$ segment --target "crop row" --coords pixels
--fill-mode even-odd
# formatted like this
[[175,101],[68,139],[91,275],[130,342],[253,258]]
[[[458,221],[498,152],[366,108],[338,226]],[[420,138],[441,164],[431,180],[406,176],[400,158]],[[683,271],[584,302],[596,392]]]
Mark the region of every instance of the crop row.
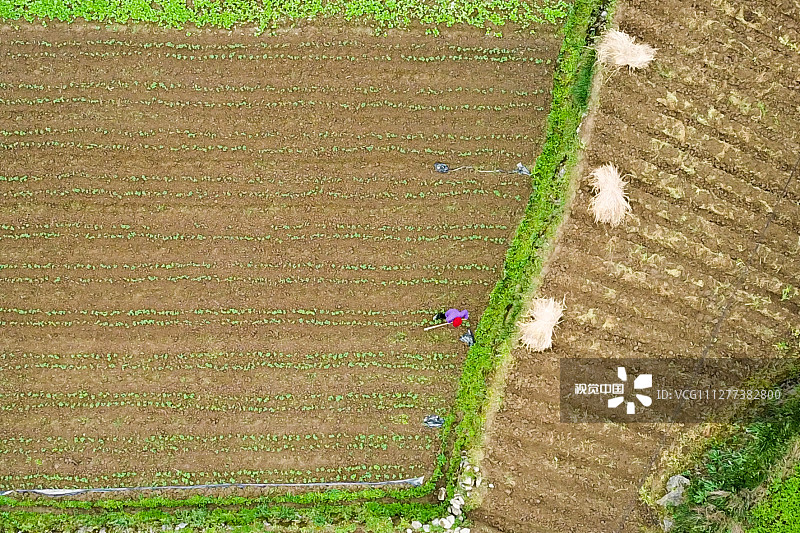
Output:
[[448,112],[471,111],[480,111],[499,112],[515,109],[543,111],[545,107],[535,102],[511,102],[487,105],[477,104],[445,105],[419,104],[386,100],[366,102],[336,102],[309,100],[288,101],[241,100],[216,101],[194,100],[167,100],[155,97],[133,100],[126,98],[96,98],[84,96],[61,96],[52,98],[45,96],[34,98],[19,97],[13,98],[0,98],[0,104],[10,106],[33,106],[45,104],[66,104],[75,103],[84,105],[95,104],[110,106],[162,106],[170,108],[198,107],[203,108],[238,109],[263,109],[274,110],[280,108],[291,109],[319,107],[336,111],[346,110],[355,111],[366,109],[374,109],[387,108],[403,110],[409,112],[429,112],[444,111]]
[[[442,231],[486,229],[491,230],[509,230],[508,226],[504,224],[489,224],[481,223],[459,224],[436,224],[414,225],[390,225],[386,224],[378,225],[368,224],[312,222],[303,222],[295,224],[262,224],[261,227],[275,231],[282,230],[294,230],[308,228],[339,230],[356,230],[384,232],[389,231]],[[106,228],[103,224],[79,222],[45,222],[41,223],[19,222],[15,224],[0,223],[0,230],[13,231],[18,231],[30,229],[66,229],[73,228],[97,230],[102,230]],[[134,225],[121,223],[122,224],[110,224],[108,229],[119,229],[130,230]],[[137,226],[150,230],[150,226],[141,224]]]
[[[398,450],[419,451],[432,449],[433,444],[395,445],[371,442],[341,443],[335,443],[277,444],[255,444],[235,446],[216,446],[213,451],[214,455],[248,452],[271,453],[285,454],[291,452],[327,452],[363,450]],[[132,448],[97,446],[93,447],[85,446],[73,446],[32,449],[22,448],[12,448],[0,449],[0,456],[7,455],[21,455],[29,457],[37,453],[48,455],[55,453],[82,453],[135,456],[148,453],[159,455],[163,459],[165,454],[198,452],[199,446],[167,444],[143,444]]]
[[213,93],[240,92],[244,93],[265,92],[280,94],[304,93],[309,94],[358,94],[365,95],[385,93],[436,96],[455,94],[508,95],[520,97],[546,93],[544,88],[519,90],[489,87],[473,87],[455,86],[439,89],[427,87],[417,89],[413,92],[392,88],[388,86],[346,87],[310,84],[301,86],[279,87],[271,85],[264,85],[257,83],[253,85],[231,85],[203,86],[196,83],[188,84],[177,82],[140,81],[136,80],[126,81],[115,79],[111,81],[72,81],[60,84],[44,84],[21,82],[14,83],[0,82],[0,89],[5,90],[21,89],[47,92],[64,91],[68,89],[102,89],[109,90],[142,88],[149,91],[189,90],[205,93]]
[[0,405],[0,412],[29,413],[44,409],[68,409],[73,410],[127,407],[141,409],[154,408],[181,411],[191,410],[204,412],[245,413],[267,413],[272,414],[296,412],[326,411],[338,413],[363,413],[375,410],[388,410],[434,408],[446,405],[445,399],[438,396],[427,397],[421,404],[411,399],[392,401],[377,400],[372,402],[356,401],[342,401],[327,405],[321,404],[319,400],[309,403],[297,403],[290,405],[267,406],[263,405],[246,405],[239,401],[225,404],[218,401],[207,402],[176,400],[109,400],[69,401],[59,400],[19,403],[11,400]]
[[359,264],[344,264],[312,262],[297,263],[288,261],[277,263],[233,261],[225,262],[203,262],[125,263],[100,263],[96,264],[86,263],[36,263],[32,262],[20,263],[0,263],[0,270],[26,269],[43,270],[55,269],[96,271],[121,269],[133,271],[140,270],[171,270],[187,268],[201,268],[209,270],[215,270],[224,268],[269,269],[286,269],[297,270],[301,269],[355,271],[376,271],[391,272],[421,270],[430,270],[439,273],[450,270],[455,271],[484,271],[494,273],[498,267],[488,265],[472,263],[468,264],[452,264],[448,263],[433,265],[429,264],[387,265],[378,265],[365,263]]
[[[80,370],[100,370],[116,368],[132,371],[156,371],[161,372],[206,370],[223,371],[247,371],[264,368],[283,369],[300,371],[351,368],[371,369],[376,368],[399,370],[427,371],[431,370],[438,371],[454,370],[459,367],[455,364],[450,363],[434,364],[421,364],[409,362],[395,363],[376,361],[320,362],[295,362],[253,361],[248,363],[238,364],[234,363],[216,364],[211,363],[179,364],[136,364],[124,363],[117,365],[112,363],[108,364],[87,363],[83,364],[65,363],[53,363],[49,362],[0,365],[0,369],[7,370],[47,369],[73,371]],[[421,376],[415,376],[409,375],[404,382],[426,383],[428,378]]]
[[[363,465],[324,467],[303,470],[287,469],[242,470],[226,472],[187,472],[176,469],[164,472],[146,473],[147,479],[154,479],[157,485],[197,484],[201,481],[212,483],[239,483],[243,479],[253,479],[259,482],[275,482],[276,479],[291,483],[335,482],[344,481],[372,481],[402,479],[413,477],[428,470],[429,466],[416,464],[404,465]],[[112,481],[142,479],[145,475],[135,472],[116,472],[110,475],[94,476],[78,476],[55,474],[0,475],[0,483],[17,488],[26,482],[40,487],[45,483],[53,482],[96,486],[105,486]]]
[[108,277],[92,278],[61,276],[52,277],[48,276],[36,277],[19,276],[15,277],[0,277],[0,283],[19,284],[30,284],[34,285],[56,283],[104,284],[157,282],[179,283],[184,282],[213,283],[242,283],[273,286],[292,284],[323,284],[346,285],[374,285],[386,287],[407,287],[433,285],[454,286],[461,287],[480,286],[489,287],[494,285],[495,281],[489,280],[437,278],[424,278],[381,280],[365,278],[335,278],[290,276],[278,278],[230,276],[222,277],[215,275],[193,276],[182,275],[178,276],[162,276],[122,277],[116,278]]
[[[219,354],[155,354],[142,360],[142,357],[120,356],[116,354],[19,354],[13,353],[0,353],[0,370],[21,370],[26,369],[83,370],[116,369],[128,371],[169,371],[192,370],[231,371],[248,371],[261,368],[290,369],[299,371],[347,368],[363,368],[409,369],[421,372],[451,370],[458,368],[455,361],[459,354],[435,354],[426,357],[411,354],[391,355],[370,352],[362,353],[304,354],[277,354],[258,352],[254,354],[229,354],[228,358]],[[405,378],[404,382],[428,383],[428,377],[418,375]]]
[[223,235],[189,234],[177,232],[171,234],[129,231],[124,233],[97,232],[93,233],[29,232],[0,235],[0,241],[14,241],[32,239],[41,239],[50,240],[64,238],[74,238],[90,240],[145,240],[153,242],[178,241],[201,241],[262,242],[281,243],[293,241],[311,241],[325,239],[359,240],[380,242],[389,241],[410,243],[435,242],[465,242],[480,241],[500,245],[505,245],[507,239],[502,237],[491,237],[477,234],[463,236],[444,234],[433,236],[418,235],[414,236],[402,236],[383,233],[379,235],[356,233],[319,233],[294,235],[288,234],[283,238],[267,234],[263,235]]
[[[392,58],[390,54],[370,55],[363,53],[354,55],[270,53],[254,54],[244,54],[233,51],[208,54],[191,54],[172,52],[147,52],[139,50],[89,51],[78,49],[58,53],[42,50],[34,52],[7,52],[3,55],[8,61],[33,60],[39,61],[48,58],[68,60],[80,57],[93,59],[113,60],[131,57],[145,57],[149,61],[160,61],[171,59],[182,61],[208,62],[221,60],[228,61],[268,61],[270,69],[275,67],[274,62],[282,60],[297,62],[321,61],[328,62],[391,62]],[[503,63],[508,62],[542,64],[546,60],[538,57],[526,57],[515,55],[463,54],[441,54],[426,56],[419,56],[400,54],[400,59],[406,62],[434,62],[438,63],[449,62],[478,63],[482,62]]]
[[47,436],[27,437],[21,436],[0,438],[0,445],[4,446],[25,445],[37,445],[45,444],[59,446],[67,446],[73,444],[96,444],[119,443],[123,445],[134,445],[140,443],[178,443],[193,442],[205,444],[225,443],[232,441],[245,443],[256,442],[294,442],[336,440],[349,440],[367,443],[377,442],[381,443],[390,441],[400,444],[413,441],[432,442],[432,436],[416,434],[411,435],[395,434],[354,434],[338,432],[338,433],[282,434],[245,434],[193,435],[156,435],[142,436],[100,435],[92,437],[85,434],[77,435],[67,438],[60,436]]
[[190,352],[141,354],[97,353],[92,352],[63,354],[51,353],[16,352],[0,353],[0,360],[33,359],[42,359],[55,361],[64,360],[85,360],[114,362],[145,358],[146,360],[159,361],[175,360],[180,361],[190,361],[197,360],[208,361],[258,358],[259,360],[266,359],[297,359],[309,361],[338,361],[350,359],[407,359],[417,361],[442,361],[450,359],[456,359],[460,357],[458,353],[425,352],[421,353],[367,352],[331,352],[293,353],[253,351],[255,352]]
[[125,310],[121,309],[100,310],[96,309],[57,309],[43,310],[39,308],[16,308],[0,307],[0,313],[8,313],[20,315],[32,315],[43,314],[47,316],[64,316],[74,314],[86,316],[104,317],[125,316],[129,317],[150,316],[212,315],[216,316],[235,315],[283,315],[296,314],[308,316],[338,316],[351,315],[372,317],[377,316],[382,317],[408,315],[432,315],[431,309],[399,311],[385,310],[335,309],[305,309],[301,308],[293,309],[217,308],[198,308],[186,310],[178,309],[163,309],[145,308]]
[[210,131],[194,131],[186,129],[166,129],[162,128],[136,131],[111,128],[89,127],[74,127],[63,129],[46,126],[23,130],[0,130],[0,136],[7,137],[16,136],[20,137],[42,135],[73,135],[83,133],[110,135],[118,135],[132,138],[149,137],[158,135],[177,136],[184,136],[189,139],[200,137],[211,139],[240,137],[250,139],[256,139],[279,138],[287,140],[311,140],[316,141],[329,138],[350,138],[356,140],[374,140],[394,139],[431,141],[446,140],[467,142],[472,141],[531,141],[530,135],[524,134],[495,133],[479,135],[469,135],[410,133],[397,133],[389,132],[381,133],[371,132],[363,134],[344,132],[323,131],[313,134],[306,132],[292,133],[288,134],[274,130],[263,130],[255,132],[242,132],[236,131],[223,134]]
[[381,146],[370,145],[362,146],[340,147],[335,145],[331,147],[320,146],[308,149],[292,146],[273,148],[248,149],[247,145],[230,146],[226,145],[191,145],[183,144],[179,146],[153,145],[141,143],[131,145],[120,143],[85,143],[77,141],[19,142],[11,143],[0,143],[0,149],[10,150],[23,148],[34,148],[38,149],[50,147],[65,148],[75,148],[85,150],[134,151],[143,150],[167,150],[177,152],[197,151],[202,152],[223,152],[250,151],[254,153],[271,155],[282,154],[308,154],[319,155],[325,153],[338,154],[361,152],[396,152],[404,154],[424,154],[429,155],[466,157],[473,156],[487,156],[513,158],[519,160],[525,155],[519,152],[511,152],[504,149],[484,148],[457,152],[451,149],[441,150],[427,148],[423,149],[409,148],[392,144]]
[[519,194],[510,195],[497,189],[486,189],[482,188],[440,191],[412,191],[398,193],[386,190],[375,192],[358,192],[332,191],[320,186],[303,191],[270,192],[250,191],[234,191],[226,190],[211,192],[203,190],[193,190],[182,192],[163,190],[132,190],[120,191],[103,188],[88,188],[74,187],[67,189],[47,189],[43,191],[32,191],[27,188],[0,193],[0,197],[13,198],[32,198],[43,195],[54,197],[85,196],[98,196],[118,199],[143,198],[168,198],[197,200],[210,199],[251,199],[266,200],[311,198],[320,196],[338,200],[347,200],[352,201],[429,199],[434,200],[464,196],[482,196],[493,195],[499,198],[522,202],[523,198]]
[[134,456],[140,453],[161,453],[198,451],[204,445],[212,445],[215,454],[248,451],[264,452],[362,450],[366,449],[385,450],[391,448],[399,450],[431,450],[434,440],[429,436],[391,435],[354,435],[342,434],[326,436],[321,434],[285,435],[240,435],[234,439],[229,436],[161,435],[151,436],[140,439],[135,437],[122,438],[96,437],[76,436],[71,439],[56,438],[38,439],[6,439],[0,440],[0,455],[22,455],[29,456],[36,453],[80,453],[124,455]]
[[[323,184],[346,183],[352,182],[362,184],[376,183],[398,185],[417,184],[430,187],[451,187],[474,186],[479,184],[479,180],[467,177],[459,178],[430,178],[423,176],[401,177],[377,176],[368,177],[354,176],[330,176],[320,175],[306,176],[294,175],[289,178],[278,176],[267,176],[197,175],[192,176],[188,175],[173,176],[165,175],[130,175],[104,174],[97,175],[84,172],[69,172],[44,176],[34,175],[0,175],[0,183],[16,183],[35,182],[53,179],[61,181],[76,178],[90,179],[94,181],[117,181],[137,183],[176,183],[183,182],[194,183],[227,184],[232,183],[281,185],[305,183]],[[519,180],[498,173],[496,186],[520,186]]]
[[94,320],[0,320],[0,326],[11,327],[40,327],[44,328],[55,327],[115,327],[127,329],[144,326],[173,327],[200,327],[215,324],[222,326],[302,325],[307,326],[346,326],[360,328],[368,327],[389,328],[417,328],[429,325],[428,321],[410,321],[342,320],[290,319],[268,318],[252,320],[224,318],[216,321],[183,319],[167,320],[144,319],[127,322],[120,321]]
[[[76,46],[82,47],[99,45],[104,46],[138,48],[144,49],[161,48],[169,48],[179,50],[199,50],[204,49],[227,50],[235,50],[251,48],[272,49],[286,49],[296,46],[300,48],[341,48],[349,46],[360,48],[367,48],[371,46],[383,49],[391,48],[391,44],[381,43],[376,45],[356,40],[314,41],[291,43],[284,41],[266,41],[262,40],[248,44],[231,42],[214,42],[201,45],[189,43],[157,42],[138,42],[113,39],[52,41],[37,39],[31,40],[13,39],[6,42],[7,46],[32,46],[50,48],[60,48]],[[539,48],[522,46],[511,48],[451,45],[446,45],[446,49],[460,53],[476,53],[480,55],[495,54],[506,55],[539,52]],[[425,48],[426,44],[413,42],[403,45],[415,50]],[[399,48],[398,44],[393,48]]]
[[30,22],[48,18],[68,23],[80,18],[101,23],[119,23],[148,22],[162,27],[183,28],[188,24],[230,29],[238,25],[256,26],[259,34],[271,28],[271,34],[276,35],[275,28],[293,21],[335,17],[349,21],[369,21],[378,34],[390,28],[408,26],[415,22],[426,28],[426,33],[439,34],[438,26],[469,25],[481,28],[497,36],[503,35],[495,29],[511,21],[524,29],[539,24],[562,22],[571,6],[563,0],[547,0],[533,4],[525,0],[505,0],[498,2],[467,0],[451,0],[447,2],[424,2],[404,0],[388,2],[354,2],[347,0],[332,0],[324,2],[298,2],[241,0],[234,5],[203,1],[189,4],[167,1],[87,4],[79,3],[54,2],[43,4],[34,0],[18,0],[0,4],[0,17],[13,20],[23,18]]
[[[33,399],[46,399],[55,402],[65,402],[71,400],[84,400],[90,402],[105,400],[122,401],[137,401],[146,402],[155,401],[169,403],[196,400],[203,398],[214,403],[234,405],[263,405],[278,402],[289,402],[296,403],[307,402],[311,403],[324,401],[337,403],[344,402],[369,400],[388,401],[395,400],[402,401],[417,400],[421,396],[415,392],[402,392],[386,393],[378,392],[366,393],[350,392],[338,395],[317,393],[313,393],[300,396],[290,393],[260,396],[238,395],[217,396],[200,394],[193,392],[111,392],[79,390],[72,392],[52,392],[41,390],[39,391],[28,391],[0,392],[0,399],[15,399],[19,401],[29,401]],[[438,397],[429,397],[428,401],[438,399]]]

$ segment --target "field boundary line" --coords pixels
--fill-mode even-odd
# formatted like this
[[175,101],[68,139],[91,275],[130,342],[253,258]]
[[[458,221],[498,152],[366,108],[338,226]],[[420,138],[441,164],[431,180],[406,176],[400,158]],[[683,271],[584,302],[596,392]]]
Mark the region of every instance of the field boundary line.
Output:
[[[448,493],[453,494],[459,473],[461,454],[480,454],[483,448],[488,416],[506,384],[499,382],[508,363],[517,333],[517,322],[537,283],[555,236],[568,209],[566,202],[570,189],[570,169],[576,165],[581,145],[578,132],[588,101],[588,89],[594,69],[594,52],[586,45],[593,14],[601,4],[601,0],[576,0],[564,28],[564,39],[553,80],[553,98],[548,118],[545,142],[532,172],[532,193],[525,212],[506,255],[503,276],[492,291],[489,304],[476,330],[476,343],[469,351],[465,362],[454,411],[462,417],[454,429],[455,441],[452,448],[447,478]],[[447,422],[455,421],[452,414]]]

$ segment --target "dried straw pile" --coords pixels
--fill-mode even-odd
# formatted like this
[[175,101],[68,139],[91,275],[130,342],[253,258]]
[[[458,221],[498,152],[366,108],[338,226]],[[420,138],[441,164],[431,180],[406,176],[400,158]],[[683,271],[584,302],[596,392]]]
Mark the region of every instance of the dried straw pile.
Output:
[[552,337],[555,326],[559,323],[565,306],[563,301],[559,302],[551,298],[541,298],[534,300],[532,309],[529,315],[532,319],[520,325],[522,345],[530,351],[543,351],[552,347]]
[[631,210],[625,190],[627,183],[620,175],[616,167],[612,164],[606,164],[594,170],[590,175],[589,182],[596,194],[590,202],[589,210],[594,216],[595,222],[609,223],[614,227],[619,225]]
[[620,68],[626,66],[631,70],[646,68],[654,58],[656,50],[652,46],[643,43],[639,44],[635,43],[635,38],[623,32],[616,30],[607,30],[596,47],[597,59],[603,64],[615,68]]

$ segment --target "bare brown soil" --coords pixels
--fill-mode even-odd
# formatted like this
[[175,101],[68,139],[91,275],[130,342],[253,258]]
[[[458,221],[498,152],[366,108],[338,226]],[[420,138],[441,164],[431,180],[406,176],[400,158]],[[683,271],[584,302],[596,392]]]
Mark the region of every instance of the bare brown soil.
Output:
[[[620,29],[658,48],[655,64],[642,73],[604,73],[604,83],[586,129],[591,129],[574,201],[538,291],[543,296],[567,299],[564,321],[557,330],[552,351],[535,355],[516,349],[503,407],[492,421],[482,468],[488,484],[481,507],[471,514],[479,532],[634,532],[655,519],[638,501],[638,491],[655,455],[682,428],[639,425],[564,424],[559,422],[558,362],[561,357],[772,357],[778,354],[775,346],[800,324],[800,296],[783,290],[800,285],[800,179],[789,177],[800,150],[800,52],[800,6],[795,2],[761,2],[756,6],[709,0],[690,2],[620,1],[615,23]],[[595,225],[587,209],[592,194],[585,177],[594,167],[611,162],[629,175],[632,216],[618,229]]]
[[78,24],[0,28],[2,157],[0,185],[0,307],[0,488],[112,486],[233,481],[279,482],[396,479],[431,474],[439,445],[437,433],[420,425],[424,415],[449,411],[466,349],[452,328],[423,333],[436,311],[452,306],[469,309],[474,322],[481,314],[530,191],[523,175],[463,172],[444,175],[433,172],[433,162],[507,169],[533,161],[541,141],[558,39],[547,31],[490,38],[470,29],[452,30],[435,39],[415,30],[376,37],[348,28],[313,26],[258,39],[243,32],[195,31],[190,34],[142,27],[103,27]]

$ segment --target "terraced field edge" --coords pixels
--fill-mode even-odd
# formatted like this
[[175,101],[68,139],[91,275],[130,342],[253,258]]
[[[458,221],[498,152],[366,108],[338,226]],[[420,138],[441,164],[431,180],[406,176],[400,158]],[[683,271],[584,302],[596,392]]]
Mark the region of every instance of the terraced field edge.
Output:
[[[490,382],[494,374],[510,356],[516,333],[516,324],[542,270],[548,245],[552,242],[565,212],[570,182],[570,171],[575,166],[580,148],[578,129],[588,105],[589,90],[594,72],[595,51],[586,44],[604,2],[597,0],[577,0],[564,28],[565,38],[556,68],[551,109],[548,118],[546,140],[532,172],[532,192],[525,214],[506,255],[503,276],[491,294],[489,304],[477,327],[475,344],[468,353],[456,401],[456,412],[461,418],[454,430],[453,459],[480,446],[485,426]],[[448,487],[452,488],[457,479],[459,462],[452,459],[448,472]]]

